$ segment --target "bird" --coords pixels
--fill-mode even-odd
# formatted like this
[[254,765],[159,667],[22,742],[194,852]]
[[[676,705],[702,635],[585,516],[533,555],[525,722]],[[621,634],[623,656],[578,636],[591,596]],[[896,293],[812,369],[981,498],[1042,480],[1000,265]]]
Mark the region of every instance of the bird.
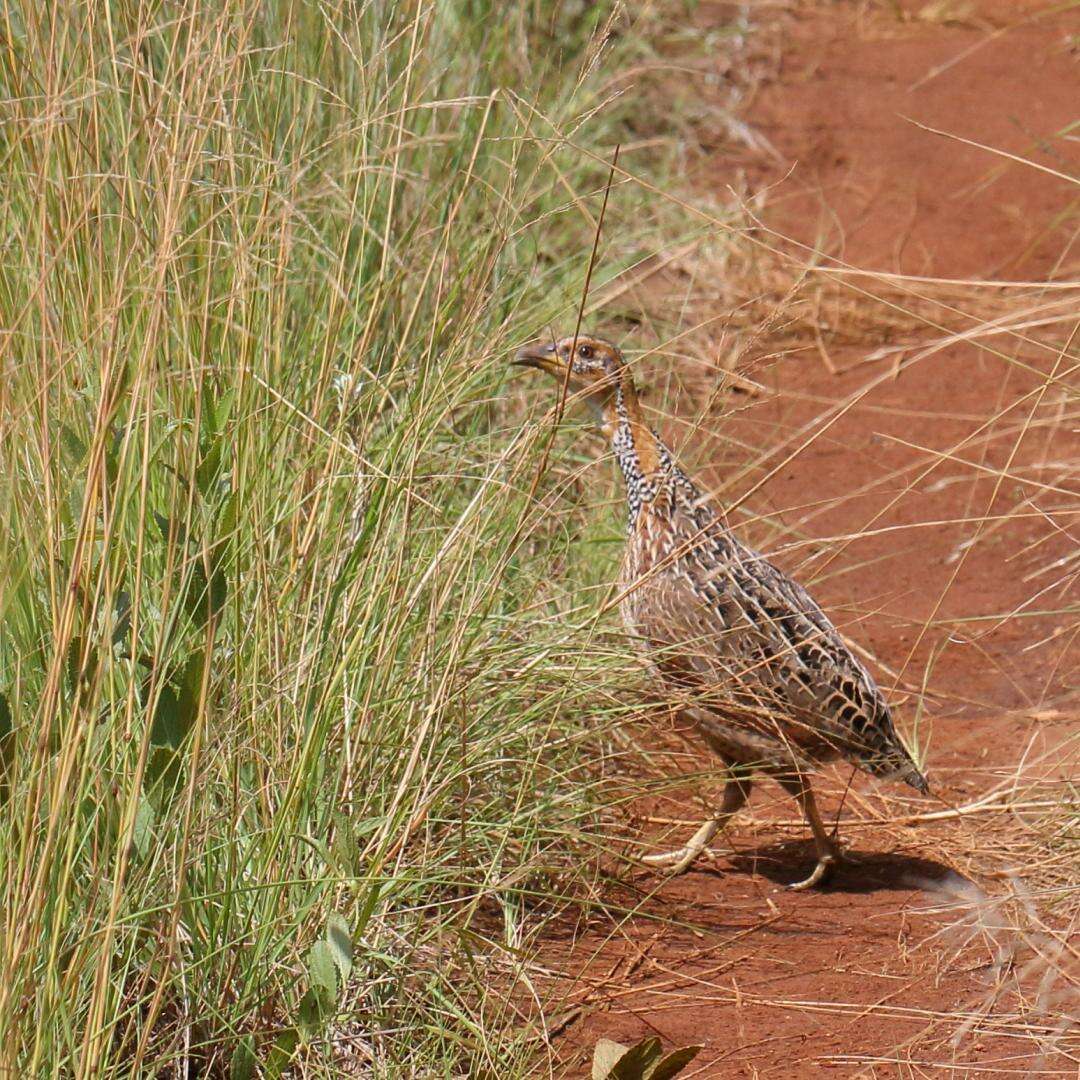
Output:
[[773,777],[798,804],[815,841],[816,863],[810,875],[788,887],[805,890],[826,882],[844,852],[827,831],[814,798],[811,776],[824,763],[843,760],[876,777],[904,782],[922,793],[929,792],[928,781],[897,734],[887,699],[820,607],[800,584],[734,534],[720,509],[685,472],[645,418],[632,375],[620,349],[604,338],[579,333],[526,345],[515,353],[512,363],[554,375],[567,399],[589,406],[612,450],[625,484],[627,511],[626,540],[619,578],[619,606],[626,630],[670,703],[720,760],[726,780],[719,806],[682,848],[645,857],[646,862],[680,874],[693,864],[720,829],[747,803],[755,776]]

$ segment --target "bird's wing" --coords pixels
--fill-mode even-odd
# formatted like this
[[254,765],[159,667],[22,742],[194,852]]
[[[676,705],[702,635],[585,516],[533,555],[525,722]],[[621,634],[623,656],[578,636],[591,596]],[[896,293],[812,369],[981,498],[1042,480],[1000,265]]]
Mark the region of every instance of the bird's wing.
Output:
[[841,756],[877,775],[895,775],[919,787],[926,784],[897,737],[887,703],[866,669],[857,661],[823,611],[802,587],[763,557],[742,545],[720,522],[697,505],[690,510],[677,511],[672,520],[680,540],[675,554],[645,587],[650,595],[639,606],[638,626],[652,641],[659,667],[672,679],[739,706],[741,723],[820,755]]

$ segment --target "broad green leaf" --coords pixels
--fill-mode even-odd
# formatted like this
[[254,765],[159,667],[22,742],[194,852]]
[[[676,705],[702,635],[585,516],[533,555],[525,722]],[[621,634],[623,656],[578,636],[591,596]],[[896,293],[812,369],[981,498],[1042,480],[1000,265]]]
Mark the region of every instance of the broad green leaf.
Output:
[[75,636],[70,641],[67,652],[67,672],[72,688],[77,689],[81,681],[92,679],[95,666],[95,656],[92,648],[87,652],[86,639],[82,636]]
[[197,718],[204,662],[203,650],[196,650],[190,657],[176,680],[165,685],[160,692],[151,729],[151,743],[154,748],[147,766],[147,785],[152,787],[161,780],[165,789],[174,789],[181,776],[181,761],[179,753]]
[[338,913],[334,912],[329,915],[326,928],[326,940],[343,984],[348,978],[352,969],[352,942],[348,922]]
[[82,439],[66,424],[61,421],[60,428],[61,443],[70,463],[74,465],[81,463],[86,454],[86,446]]
[[611,1075],[614,1068],[620,1060],[628,1052],[629,1047],[611,1040],[601,1038],[595,1046],[592,1067],[592,1080],[607,1080]]
[[685,1068],[698,1054],[703,1049],[703,1045],[692,1045],[674,1050],[663,1058],[647,1075],[647,1080],[670,1080]]
[[217,434],[223,430],[231,414],[237,391],[234,386],[219,392],[217,381],[208,379],[203,382],[201,389],[202,405],[202,425],[205,431]]
[[131,619],[131,598],[129,592],[121,590],[117,595],[114,607],[114,627],[111,640],[114,645],[123,643],[130,629]]
[[663,1054],[660,1038],[649,1037],[631,1047],[619,1060],[609,1075],[612,1080],[645,1080],[651,1069],[661,1058]]
[[228,594],[228,581],[220,558],[211,557],[211,577],[208,585],[201,552],[194,559],[184,602],[185,608],[198,627],[203,627],[212,615],[217,614],[224,605]]
[[202,649],[198,649],[190,655],[181,675],[180,684],[180,704],[187,730],[193,726],[197,714],[204,670],[205,654]]
[[224,438],[218,434],[212,440],[196,470],[195,479],[197,489],[202,497],[209,502],[222,468],[222,459],[224,451]]
[[664,1057],[660,1040],[650,1036],[631,1047],[606,1039],[599,1040],[595,1048],[592,1069],[592,1080],[672,1080],[700,1051],[702,1046],[693,1046],[677,1049]]
[[326,940],[315,941],[309,953],[308,962],[309,983],[323,1001],[332,1002],[336,1000],[338,987],[337,972],[333,950]]
[[216,565],[224,562],[237,527],[239,498],[235,489],[227,497],[218,512],[214,530],[215,540],[213,550],[213,560]]
[[155,820],[155,813],[152,805],[145,795],[140,795],[133,827],[132,844],[136,852],[140,858],[145,858],[149,851],[153,838],[153,828]]
[[206,624],[210,615],[211,605],[206,574],[203,566],[201,554],[194,559],[184,597],[184,608],[197,627],[202,628]]
[[153,511],[152,515],[163,539],[167,545],[170,541],[171,525],[169,519],[157,511]]
[[222,552],[218,550],[211,563],[212,568],[209,591],[209,613],[216,616],[224,606],[228,596],[228,580],[225,570]]
[[0,692],[0,801],[6,800],[9,792],[10,776],[14,758],[15,746],[13,716],[7,697]]
[[191,654],[175,681],[171,681],[162,688],[154,716],[151,738],[152,745],[180,748],[193,726],[197,717],[203,672],[204,654],[202,650],[197,650]]
[[124,432],[123,427],[118,426],[113,429],[113,439],[105,446],[104,465],[107,481],[110,487],[115,489],[119,470],[119,451],[123,440]]
[[73,522],[77,522],[80,517],[85,494],[85,479],[81,476],[75,476],[70,480],[66,503],[68,512]]
[[254,1041],[251,1036],[244,1036],[236,1045],[230,1064],[229,1080],[254,1080],[257,1063],[254,1045]]
[[360,849],[355,837],[351,823],[346,815],[338,811],[334,811],[333,816],[334,824],[333,839],[330,845],[330,852],[333,867],[342,877],[354,877],[359,873],[360,857]]
[[188,530],[184,521],[179,518],[172,519],[156,511],[151,511],[163,540],[168,545],[171,541],[180,546],[186,545],[188,540]]
[[176,690],[170,684],[161,688],[155,710],[151,732],[151,745],[177,748],[181,744],[184,732],[180,711],[179,696]]
[[3,749],[7,744],[8,737],[12,735],[14,728],[13,719],[13,715],[8,701],[6,695],[0,693],[0,754],[4,753]]
[[157,746],[152,748],[147,763],[144,782],[144,787],[156,801],[161,799],[163,794],[171,799],[179,789],[181,777],[181,764],[178,752],[172,746]]
[[298,1030],[307,1038],[317,1034],[323,1027],[331,1007],[320,992],[313,988],[309,988],[302,997],[298,1007]]
[[264,1069],[267,1080],[278,1080],[289,1065],[300,1039],[300,1033],[296,1027],[292,1026],[284,1029],[278,1034],[268,1054]]
[[223,432],[230,417],[236,395],[236,388],[230,388],[222,393],[212,407],[214,430],[218,433]]

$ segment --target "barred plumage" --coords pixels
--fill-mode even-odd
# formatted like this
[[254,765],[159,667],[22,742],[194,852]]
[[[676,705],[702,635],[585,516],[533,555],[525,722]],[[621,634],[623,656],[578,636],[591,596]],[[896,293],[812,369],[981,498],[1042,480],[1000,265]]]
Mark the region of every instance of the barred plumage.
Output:
[[626,625],[678,707],[695,723],[707,743],[732,769],[721,809],[683,849],[649,860],[684,870],[749,795],[752,770],[771,774],[800,802],[814,834],[819,860],[814,872],[799,888],[821,881],[840,855],[818,813],[807,776],[817,764],[841,758],[876,776],[902,780],[925,793],[928,784],[896,734],[888,704],[870,676],[808,593],[767,559],[740,542],[644,420],[632,380],[616,347],[598,338],[581,336],[521,350],[516,361],[569,379],[569,388],[592,406],[610,440],[626,485],[628,506],[627,542],[621,573],[621,608]]

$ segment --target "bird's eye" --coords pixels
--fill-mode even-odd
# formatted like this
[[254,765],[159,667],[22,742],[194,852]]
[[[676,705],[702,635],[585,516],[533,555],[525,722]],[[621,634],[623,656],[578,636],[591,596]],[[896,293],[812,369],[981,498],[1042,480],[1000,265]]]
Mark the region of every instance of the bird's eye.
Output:
[[583,344],[578,346],[578,354],[583,359],[590,359],[593,355],[593,347]]

